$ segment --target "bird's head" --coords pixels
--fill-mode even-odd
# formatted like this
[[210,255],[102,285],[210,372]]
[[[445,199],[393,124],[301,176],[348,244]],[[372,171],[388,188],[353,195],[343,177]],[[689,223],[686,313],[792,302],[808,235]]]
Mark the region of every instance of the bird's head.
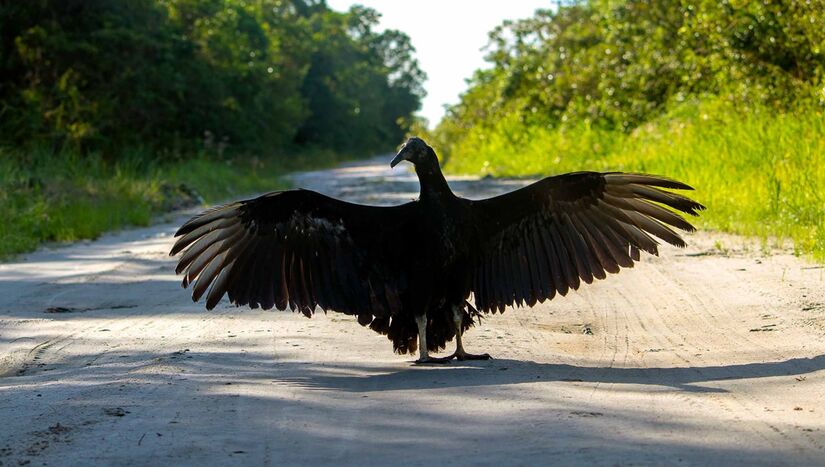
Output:
[[402,146],[397,154],[393,159],[390,164],[391,167],[395,167],[398,163],[405,160],[417,165],[425,162],[429,162],[433,160],[437,160],[434,150],[421,139],[417,137],[412,137]]

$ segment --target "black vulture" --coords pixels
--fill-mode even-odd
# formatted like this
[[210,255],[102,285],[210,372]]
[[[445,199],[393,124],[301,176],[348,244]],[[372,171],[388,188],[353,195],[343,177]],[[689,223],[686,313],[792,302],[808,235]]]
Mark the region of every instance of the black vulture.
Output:
[[[461,336],[484,313],[503,312],[508,305],[531,306],[578,289],[580,285],[633,266],[642,251],[658,255],[656,237],[680,248],[686,244],[674,228],[692,232],[695,228],[675,212],[695,215],[705,207],[688,198],[663,189],[692,190],[689,185],[667,178],[639,173],[603,172],[578,172],[548,177],[512,192],[482,200],[469,200],[456,196],[445,181],[435,151],[419,138],[410,138],[391,162],[392,168],[402,161],[412,162],[420,182],[420,198],[406,204],[384,207],[354,204],[302,189],[280,191],[209,209],[186,222],[176,233],[177,240],[169,255],[182,254],[175,272],[184,275],[182,286],[192,285],[194,302],[206,296],[206,309],[212,309],[226,293],[231,303],[241,306],[298,310],[309,318],[317,307],[356,316],[359,323],[387,336],[398,354],[419,352],[419,363],[489,358],[489,354],[473,355],[464,351]],[[429,356],[429,351],[441,350],[455,337],[457,346],[454,355],[440,359]]]

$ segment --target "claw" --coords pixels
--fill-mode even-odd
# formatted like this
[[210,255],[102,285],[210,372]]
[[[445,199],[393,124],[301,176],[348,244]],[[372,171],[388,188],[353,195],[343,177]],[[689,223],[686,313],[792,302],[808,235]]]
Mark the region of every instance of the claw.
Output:
[[456,352],[450,357],[460,361],[469,360],[491,360],[492,358],[488,353],[480,354],[471,354],[464,352]]
[[416,365],[437,364],[448,364],[452,360],[453,356],[448,357],[434,357],[420,358],[412,363]]

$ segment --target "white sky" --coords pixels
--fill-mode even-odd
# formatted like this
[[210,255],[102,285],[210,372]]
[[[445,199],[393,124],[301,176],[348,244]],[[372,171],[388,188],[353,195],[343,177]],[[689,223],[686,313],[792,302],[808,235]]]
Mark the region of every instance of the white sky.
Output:
[[505,20],[530,17],[537,8],[554,8],[557,2],[550,0],[423,0],[412,1],[392,0],[327,0],[327,4],[334,10],[347,11],[352,4],[360,4],[374,9],[382,14],[379,30],[386,28],[403,31],[409,36],[416,50],[416,56],[422,69],[427,73],[428,79],[424,86],[428,94],[419,113],[433,126],[443,117],[443,105],[456,103],[460,94],[466,89],[466,79],[472,76],[473,71],[486,66],[481,49],[487,44],[488,32]]

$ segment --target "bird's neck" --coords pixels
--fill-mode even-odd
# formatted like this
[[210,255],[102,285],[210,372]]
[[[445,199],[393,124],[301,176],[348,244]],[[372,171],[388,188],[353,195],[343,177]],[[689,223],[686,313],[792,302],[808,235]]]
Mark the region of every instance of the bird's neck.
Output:
[[445,197],[450,197],[454,196],[448,185],[446,180],[437,162],[431,163],[419,164],[414,167],[420,183],[420,197],[422,200],[437,199]]

